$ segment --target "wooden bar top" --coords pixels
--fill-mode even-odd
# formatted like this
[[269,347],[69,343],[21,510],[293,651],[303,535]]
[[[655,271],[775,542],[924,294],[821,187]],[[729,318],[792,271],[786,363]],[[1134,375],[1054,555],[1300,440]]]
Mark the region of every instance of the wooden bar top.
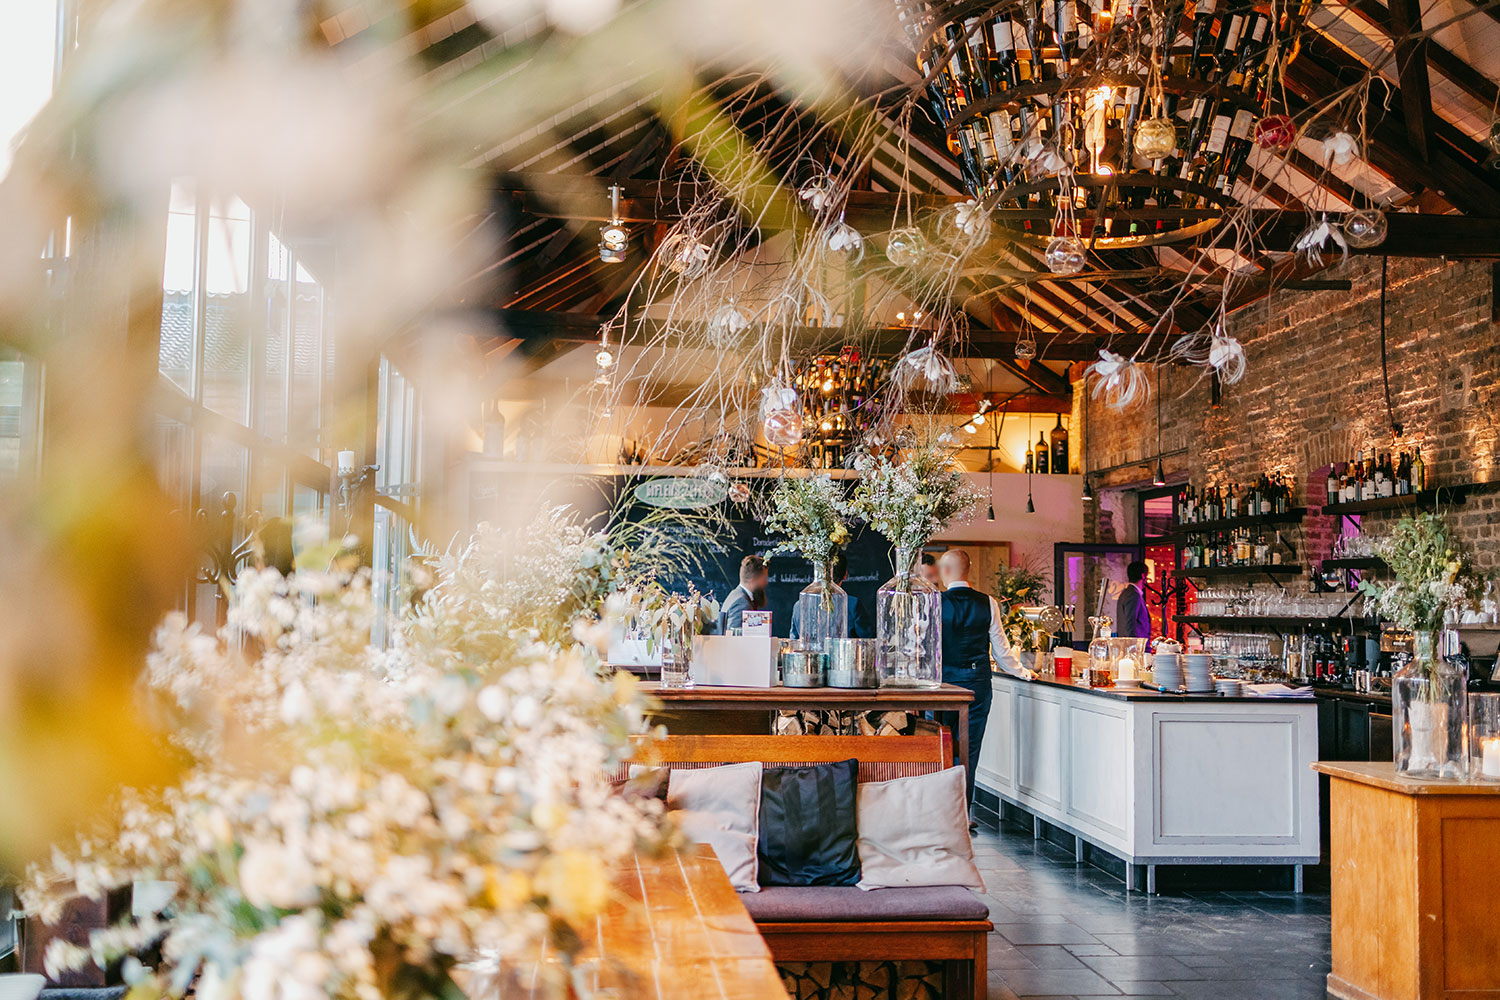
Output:
[[[611,996],[649,997],[669,1000],[788,1000],[769,950],[710,847],[693,845],[654,858],[637,856],[615,875],[613,896],[578,962],[592,988]],[[455,979],[469,1000],[509,1000],[513,997],[546,997],[535,974],[507,975],[478,963],[458,970]]]
[[936,688],[838,688],[828,687],[804,688],[783,686],[767,687],[750,687],[695,685],[691,688],[665,688],[655,681],[645,681],[639,686],[642,692],[663,701],[686,703],[699,702],[783,705],[790,703],[807,706],[853,704],[890,705],[920,703],[924,706],[967,703],[974,699],[973,692],[956,685],[944,684]]
[[1312,767],[1320,773],[1406,795],[1495,796],[1500,794],[1500,781],[1460,781],[1413,777],[1398,773],[1391,762],[1330,762],[1316,762]]

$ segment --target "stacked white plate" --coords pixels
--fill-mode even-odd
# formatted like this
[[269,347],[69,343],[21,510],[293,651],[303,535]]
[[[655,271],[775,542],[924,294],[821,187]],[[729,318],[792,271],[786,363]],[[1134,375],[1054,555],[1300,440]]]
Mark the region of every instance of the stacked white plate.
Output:
[[1167,653],[1157,652],[1153,658],[1153,681],[1156,686],[1169,690],[1179,690],[1183,684],[1183,675],[1180,655],[1176,653]]
[[1215,690],[1220,695],[1228,697],[1238,697],[1244,693],[1244,682],[1238,679],[1230,678],[1217,678],[1214,683]]
[[1208,653],[1187,653],[1183,657],[1186,690],[1191,693],[1208,693],[1214,691],[1214,681],[1211,674],[1212,658]]

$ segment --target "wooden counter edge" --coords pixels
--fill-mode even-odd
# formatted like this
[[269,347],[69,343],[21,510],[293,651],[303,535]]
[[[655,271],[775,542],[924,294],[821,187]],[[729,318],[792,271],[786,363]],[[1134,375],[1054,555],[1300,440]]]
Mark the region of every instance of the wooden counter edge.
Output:
[[1354,762],[1320,761],[1312,765],[1314,770],[1328,776],[1407,795],[1485,796],[1500,795],[1500,781],[1462,781],[1409,777],[1398,773],[1391,762]]

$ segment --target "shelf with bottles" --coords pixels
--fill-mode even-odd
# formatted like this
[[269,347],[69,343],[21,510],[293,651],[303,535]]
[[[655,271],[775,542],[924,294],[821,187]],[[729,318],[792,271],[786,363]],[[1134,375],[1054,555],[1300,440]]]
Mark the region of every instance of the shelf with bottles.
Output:
[[1023,467],[1025,473],[1043,475],[1052,474],[1065,475],[1069,473],[1070,463],[1069,432],[1062,422],[1061,414],[1058,414],[1055,426],[1050,432],[1050,443],[1048,439],[1048,432],[1039,430],[1037,444],[1028,446]]
[[1351,515],[1390,510],[1414,509],[1442,504],[1457,504],[1465,502],[1474,484],[1455,484],[1413,493],[1398,494],[1355,501],[1325,504],[1319,513],[1326,516],[1337,515]]
[[1173,622],[1200,627],[1225,627],[1264,628],[1280,632],[1297,631],[1305,628],[1320,629],[1348,625],[1352,620],[1343,618],[1329,618],[1310,616],[1289,616],[1267,615],[1244,616],[1228,615],[1204,615],[1188,613],[1173,616]]
[[1258,527],[1299,523],[1305,519],[1309,509],[1305,507],[1292,507],[1280,513],[1261,514],[1177,523],[1174,528],[1173,537],[1200,535],[1248,527]]

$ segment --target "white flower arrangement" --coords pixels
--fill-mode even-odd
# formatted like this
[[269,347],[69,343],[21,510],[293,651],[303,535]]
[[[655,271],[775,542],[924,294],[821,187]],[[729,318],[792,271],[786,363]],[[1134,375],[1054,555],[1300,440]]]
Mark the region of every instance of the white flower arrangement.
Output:
[[[181,713],[180,741],[196,758],[179,783],[160,792],[125,792],[115,827],[87,837],[30,873],[21,898],[28,911],[52,922],[73,893],[93,897],[141,878],[171,883],[176,889],[163,915],[95,933],[87,949],[55,941],[45,958],[50,972],[110,960],[160,940],[163,961],[154,971],[126,962],[135,1000],[195,993],[204,1000],[298,1000],[455,995],[449,972],[461,961],[488,956],[530,957],[544,943],[565,956],[575,954],[607,900],[609,870],[632,850],[660,844],[668,832],[660,805],[614,795],[607,777],[642,724],[646,705],[631,674],[602,675],[596,650],[624,600],[602,597],[628,558],[604,537],[544,515],[529,552],[507,552],[499,533],[483,530],[463,552],[439,559],[423,609],[384,651],[368,642],[374,611],[365,576],[247,571],[236,588],[231,622],[216,637],[174,615],[158,631],[148,679]],[[560,600],[549,620],[542,602]]]
[[1402,517],[1394,524],[1390,532],[1377,540],[1373,547],[1375,554],[1389,565],[1393,579],[1388,585],[1365,580],[1359,587],[1374,604],[1381,617],[1414,632],[1434,633],[1442,629],[1447,619],[1475,606],[1483,592],[1483,581],[1472,569],[1468,556],[1443,517],[1432,512]]
[[796,552],[816,564],[826,566],[843,545],[848,543],[851,536],[846,523],[847,505],[838,484],[827,475],[813,475],[805,477],[783,478],[772,491],[769,498],[771,509],[764,523],[768,531],[783,535],[787,538],[770,553]]
[[[882,455],[863,463],[862,475],[852,497],[850,509],[893,544],[899,552],[914,554],[934,535],[956,520],[969,515],[982,497],[969,484],[948,452],[929,446],[907,450],[899,462]],[[897,566],[898,575],[910,568]]]

